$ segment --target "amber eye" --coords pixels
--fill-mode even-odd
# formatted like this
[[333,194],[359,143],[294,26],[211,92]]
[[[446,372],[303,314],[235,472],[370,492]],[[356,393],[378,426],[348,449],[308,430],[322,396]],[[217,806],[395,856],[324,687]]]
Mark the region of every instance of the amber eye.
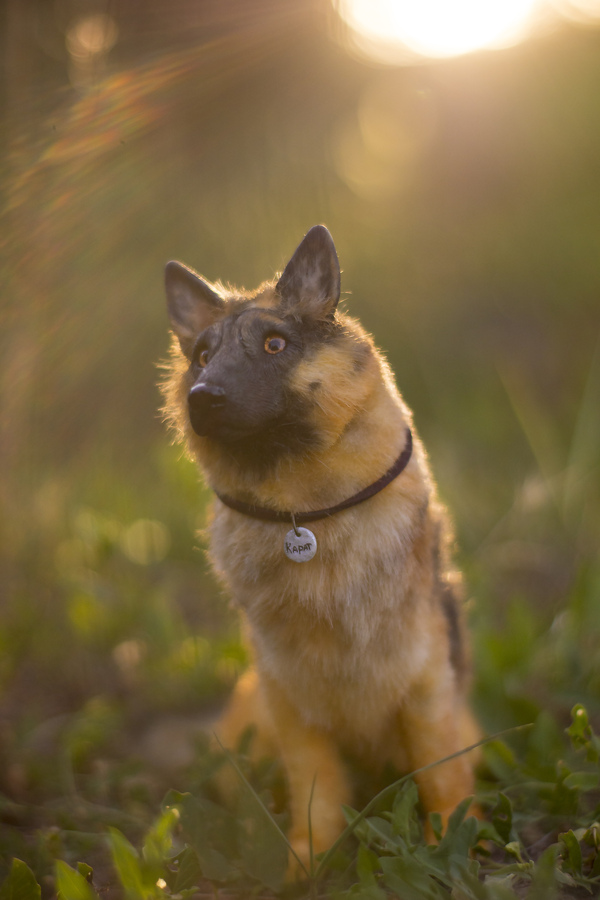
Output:
[[279,353],[286,348],[286,342],[283,337],[276,335],[269,335],[265,341],[264,348],[266,352],[272,355]]
[[204,367],[207,365],[208,361],[208,350],[204,348],[199,355],[198,360],[200,367]]

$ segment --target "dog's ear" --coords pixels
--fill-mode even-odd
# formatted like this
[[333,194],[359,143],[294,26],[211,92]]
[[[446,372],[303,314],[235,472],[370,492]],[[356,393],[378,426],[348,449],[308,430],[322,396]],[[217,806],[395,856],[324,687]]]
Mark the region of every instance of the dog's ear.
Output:
[[301,314],[308,314],[322,318],[333,317],[340,295],[340,268],[333,240],[327,228],[321,224],[310,229],[288,263],[276,286],[276,290],[281,298],[283,310]]
[[204,280],[191,269],[176,261],[170,261],[165,267],[165,282],[168,311],[172,329],[179,341],[183,353],[190,359],[196,339],[200,333],[218,318],[224,307],[224,300],[214,287]]

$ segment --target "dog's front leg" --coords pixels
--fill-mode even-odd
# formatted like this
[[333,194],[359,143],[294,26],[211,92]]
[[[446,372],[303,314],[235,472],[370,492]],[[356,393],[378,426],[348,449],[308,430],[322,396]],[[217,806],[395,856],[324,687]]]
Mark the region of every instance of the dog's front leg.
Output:
[[[450,670],[445,678],[437,673],[435,679],[426,680],[410,695],[398,717],[398,724],[401,740],[406,752],[410,769],[414,771],[463,749],[473,738],[474,732],[465,740],[463,724],[464,714],[464,702],[454,686],[453,674]],[[444,831],[449,816],[460,802],[474,792],[473,759],[471,754],[465,754],[415,775],[421,801],[426,817],[431,812],[440,812]],[[430,823],[426,820],[425,827],[426,839],[431,842],[435,839]]]
[[[335,743],[330,735],[304,722],[299,712],[278,684],[271,679],[265,677],[262,682],[287,778],[292,825],[289,842],[308,870],[310,863],[312,837],[312,855],[323,852],[332,844],[345,826],[341,805],[350,802],[350,790],[346,774]],[[290,860],[289,875],[296,874],[296,860]],[[310,810],[310,834],[309,829],[309,806]]]

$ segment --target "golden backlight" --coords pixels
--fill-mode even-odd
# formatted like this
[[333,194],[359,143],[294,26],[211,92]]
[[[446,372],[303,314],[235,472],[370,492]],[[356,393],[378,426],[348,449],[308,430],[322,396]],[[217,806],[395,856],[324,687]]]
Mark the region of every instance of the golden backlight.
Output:
[[396,62],[403,51],[426,57],[450,57],[489,47],[499,47],[514,44],[528,34],[540,0],[338,0],[337,4],[340,15],[350,27],[357,44],[370,55],[389,62]]

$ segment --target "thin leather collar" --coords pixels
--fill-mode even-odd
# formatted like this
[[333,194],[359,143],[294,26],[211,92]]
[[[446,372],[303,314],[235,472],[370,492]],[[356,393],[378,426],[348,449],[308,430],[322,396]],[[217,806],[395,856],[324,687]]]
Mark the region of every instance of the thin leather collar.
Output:
[[248,516],[265,521],[291,523],[299,525],[328,517],[363,502],[381,491],[405,469],[412,455],[413,444],[411,431],[407,427],[405,445],[400,455],[388,470],[377,481],[333,507],[317,510],[297,513],[276,510],[247,503],[222,494],[216,494],[219,500],[227,506],[236,511]]

